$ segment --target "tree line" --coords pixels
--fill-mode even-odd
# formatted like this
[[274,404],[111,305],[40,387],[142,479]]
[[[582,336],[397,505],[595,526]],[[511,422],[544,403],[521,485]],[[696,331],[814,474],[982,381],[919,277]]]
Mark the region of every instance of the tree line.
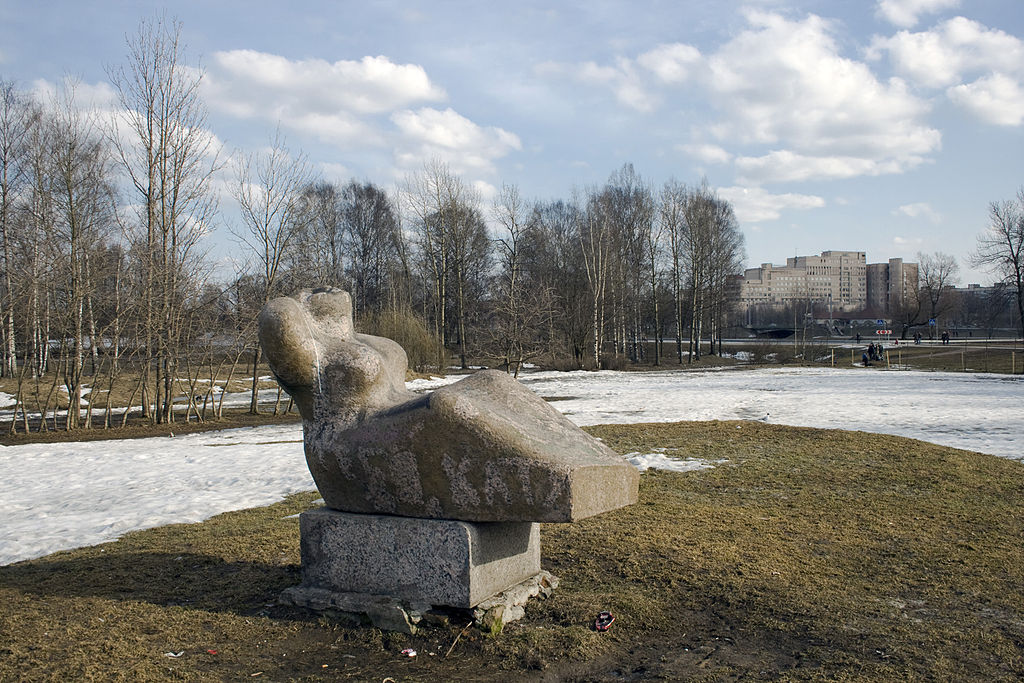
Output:
[[[179,24],[161,19],[141,22],[138,33],[128,38],[125,64],[107,69],[119,110],[105,117],[76,103],[76,86],[69,80],[43,98],[0,79],[0,375],[16,381],[17,407],[10,429],[111,427],[129,423],[124,405],[134,405],[152,423],[221,416],[225,382],[251,376],[251,412],[257,412],[261,365],[253,320],[266,300],[305,287],[334,286],[350,290],[359,328],[400,339],[416,368],[446,367],[452,355],[463,368],[477,357],[515,372],[532,359],[567,368],[610,367],[625,360],[661,362],[666,347],[680,361],[714,351],[733,297],[734,276],[743,267],[743,240],[732,208],[704,183],[689,185],[671,179],[657,190],[627,163],[602,185],[576,191],[567,199],[532,201],[506,185],[489,201],[445,163],[431,159],[389,191],[367,181],[326,182],[278,131],[265,151],[226,156],[208,130],[199,89],[203,73],[186,65]],[[203,251],[204,239],[225,226],[217,185],[227,177],[239,212],[232,231],[246,256],[231,275],[215,274]],[[88,406],[88,410],[58,410],[58,406]]]

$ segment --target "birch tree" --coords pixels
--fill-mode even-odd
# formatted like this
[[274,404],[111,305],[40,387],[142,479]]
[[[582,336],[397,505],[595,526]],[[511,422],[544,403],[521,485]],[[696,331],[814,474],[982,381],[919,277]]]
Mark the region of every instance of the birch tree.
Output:
[[13,82],[0,80],[0,266],[3,270],[0,295],[0,316],[2,320],[0,331],[2,361],[0,365],[0,376],[15,377],[17,370],[17,353],[15,333],[14,249],[15,211],[16,199],[26,185],[28,176],[27,159],[29,133],[34,121],[38,122],[38,114],[27,97],[16,89]]
[[675,325],[676,353],[678,362],[683,363],[684,307],[684,298],[685,268],[687,252],[686,225],[684,215],[688,191],[685,185],[673,178],[665,183],[659,195],[658,210],[658,222],[668,241],[669,269],[670,284],[673,300],[673,317]]
[[604,328],[603,319],[606,292],[609,276],[609,264],[612,243],[606,205],[599,196],[591,194],[585,211],[580,214],[577,232],[589,287],[591,310],[591,346],[595,367],[599,367]]
[[220,164],[217,140],[206,130],[206,109],[199,92],[203,71],[185,64],[185,51],[181,41],[181,23],[160,18],[141,21],[137,34],[127,39],[128,57],[125,65],[107,69],[123,110],[111,123],[108,134],[132,188],[139,210],[132,234],[136,255],[142,261],[138,294],[142,303],[141,337],[147,361],[142,376],[142,409],[149,415],[151,401],[158,405],[153,418],[160,423],[172,420],[172,387],[182,325],[181,290],[192,288],[204,269],[198,244],[215,219],[217,204],[211,183]]
[[[408,221],[424,275],[429,284],[429,307],[436,334],[444,347],[454,342],[458,345],[461,363],[466,366],[467,308],[468,295],[467,288],[481,266],[481,250],[486,251],[486,230],[477,206],[480,197],[446,164],[435,159],[426,162],[421,170],[406,177],[402,185],[402,206],[409,212]],[[449,325],[449,307],[454,308],[454,323]]]
[[[79,427],[83,390],[84,349],[87,337],[92,350],[97,347],[94,319],[86,316],[92,309],[90,296],[93,285],[89,268],[89,254],[99,246],[105,232],[109,231],[114,222],[109,156],[92,118],[78,110],[74,102],[74,84],[65,83],[52,108],[51,188],[54,211],[54,236],[60,245],[66,245],[67,278],[65,303],[68,325],[63,338],[71,343],[72,353],[64,358],[64,379],[69,398],[66,429]],[[87,331],[87,320],[92,322]]]
[[[278,130],[268,150],[244,155],[238,167],[233,191],[240,208],[244,230],[238,233],[238,237],[255,255],[257,274],[257,307],[261,307],[280,292],[282,265],[298,231],[302,192],[312,181],[311,170],[304,154],[292,154]],[[258,414],[258,384],[261,347],[254,340],[253,347],[252,384],[250,414]]]
[[714,341],[717,334],[720,348],[722,324],[729,300],[728,277],[740,271],[743,251],[743,240],[731,204],[717,197],[704,181],[701,186],[687,191],[683,209],[682,252],[685,256],[689,291],[690,349],[690,361],[699,360],[705,322],[711,326],[711,352],[714,353]]

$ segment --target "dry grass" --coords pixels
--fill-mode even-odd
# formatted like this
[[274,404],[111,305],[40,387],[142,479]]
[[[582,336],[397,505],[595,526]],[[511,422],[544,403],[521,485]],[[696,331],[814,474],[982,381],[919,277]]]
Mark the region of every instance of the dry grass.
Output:
[[[678,455],[727,460],[714,469],[697,473],[649,473],[643,477],[639,504],[573,525],[543,526],[543,565],[563,579],[552,598],[529,606],[526,618],[490,639],[470,629],[446,659],[442,657],[463,624],[429,628],[412,637],[341,624],[274,604],[278,592],[299,579],[297,512],[307,508],[317,494],[302,494],[277,505],[221,515],[201,524],[169,526],[128,535],[119,541],[0,568],[0,680],[421,680],[639,680],[1019,680],[1024,674],[1024,470],[1019,463],[896,437],[741,422],[715,422],[598,427],[591,430],[620,452],[663,447]],[[595,614],[606,608],[618,617],[609,633],[596,633],[589,627]],[[407,646],[420,651],[414,660],[399,654]]]

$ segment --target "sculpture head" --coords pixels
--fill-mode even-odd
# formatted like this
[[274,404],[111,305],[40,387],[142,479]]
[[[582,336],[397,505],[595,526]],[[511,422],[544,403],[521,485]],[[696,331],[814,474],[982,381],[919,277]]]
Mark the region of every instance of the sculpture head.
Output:
[[276,298],[267,303],[259,317],[259,339],[270,367],[281,385],[294,399],[304,419],[310,420],[320,416],[325,419],[350,421],[362,414],[391,404],[404,392],[405,354],[398,345],[389,340],[355,333],[352,315],[352,301],[348,292],[331,287],[300,291],[294,296]]

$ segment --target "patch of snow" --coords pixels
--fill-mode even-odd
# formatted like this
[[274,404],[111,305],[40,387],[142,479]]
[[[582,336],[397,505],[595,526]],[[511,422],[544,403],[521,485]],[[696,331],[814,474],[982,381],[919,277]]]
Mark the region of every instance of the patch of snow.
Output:
[[658,451],[649,453],[634,452],[625,454],[625,458],[640,471],[645,471],[649,469],[655,469],[680,472],[688,472],[709,469],[726,461],[719,460],[715,461],[709,461],[693,458],[674,458]]
[[539,372],[521,376],[521,382],[542,396],[572,397],[551,404],[578,425],[721,420],[760,420],[785,425],[854,430],[898,435],[1014,459],[1024,459],[1024,376],[965,373],[826,368],[765,368],[722,371],[596,372]]
[[301,425],[280,425],[169,437],[11,446],[0,449],[0,519],[0,565],[63,550],[113,540],[126,532],[176,522],[196,522],[225,511],[275,503],[291,493],[315,488],[303,454]]
[[432,376],[428,379],[416,379],[406,382],[406,387],[410,390],[418,393],[422,393],[428,391],[432,391],[443,386],[454,383],[460,380],[465,379],[466,375],[449,375],[442,377]]

